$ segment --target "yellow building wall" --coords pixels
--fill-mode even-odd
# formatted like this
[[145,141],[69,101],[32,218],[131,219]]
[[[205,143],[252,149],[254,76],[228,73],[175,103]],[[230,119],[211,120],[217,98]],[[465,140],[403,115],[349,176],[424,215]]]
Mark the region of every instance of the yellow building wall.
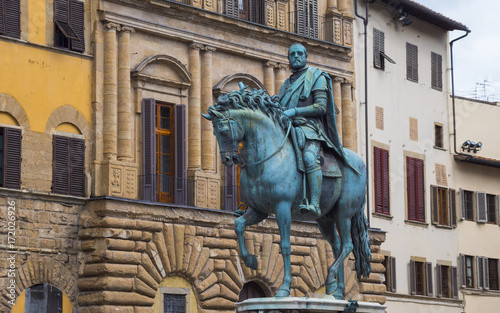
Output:
[[[198,313],[197,306],[196,297],[189,282],[183,278],[178,276],[172,276],[166,278],[161,282],[160,287],[184,288],[191,288],[190,301],[190,313]],[[157,313],[160,312],[160,294],[158,291],[154,300],[153,312]]]
[[6,93],[15,98],[21,105],[26,113],[30,123],[31,131],[44,132],[47,121],[54,110],[64,105],[74,106],[86,119],[89,124],[91,119],[91,61],[77,56],[73,56],[55,51],[7,41],[0,41],[0,49],[1,53],[0,64],[2,71],[0,75],[0,93]]
[[[24,313],[25,311],[25,303],[26,291],[23,291],[23,292],[19,297],[16,302],[11,311],[11,313]],[[72,313],[73,311],[73,307],[68,297],[63,292],[63,302],[62,313]]]
[[46,43],[46,2],[38,0],[29,0],[28,4],[29,24],[29,41],[35,43],[43,45],[47,44]]

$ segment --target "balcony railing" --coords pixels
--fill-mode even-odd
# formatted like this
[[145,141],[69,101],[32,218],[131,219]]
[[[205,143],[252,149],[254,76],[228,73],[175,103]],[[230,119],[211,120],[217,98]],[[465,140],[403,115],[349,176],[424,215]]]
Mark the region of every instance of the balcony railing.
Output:
[[195,200],[196,180],[179,178],[165,175],[139,175],[139,186],[142,186],[142,200],[164,203],[184,205],[195,206]]

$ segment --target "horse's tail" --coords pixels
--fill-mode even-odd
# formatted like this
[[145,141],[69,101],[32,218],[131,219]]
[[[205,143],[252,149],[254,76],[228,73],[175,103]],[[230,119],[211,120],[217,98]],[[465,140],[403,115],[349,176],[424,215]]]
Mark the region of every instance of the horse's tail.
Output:
[[[351,236],[353,243],[353,251],[355,258],[355,268],[357,275],[358,280],[362,277],[368,277],[370,273],[371,269],[371,265],[370,261],[372,260],[369,238],[368,233],[368,226],[366,218],[363,210],[361,209],[352,217],[351,222]],[[362,207],[364,209],[364,201]]]

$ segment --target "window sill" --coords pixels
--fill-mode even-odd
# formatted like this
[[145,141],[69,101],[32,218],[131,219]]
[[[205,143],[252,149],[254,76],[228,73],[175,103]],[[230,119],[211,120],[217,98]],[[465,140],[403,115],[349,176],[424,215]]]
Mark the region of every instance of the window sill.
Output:
[[446,229],[450,229],[450,230],[455,228],[457,228],[449,225],[433,224],[433,226],[435,226],[437,228]]
[[387,220],[392,220],[393,218],[393,216],[391,215],[389,215],[381,213],[376,212],[372,212],[372,215],[375,217]]
[[433,148],[439,150],[443,151],[447,151],[448,150],[442,147],[437,146],[433,146]]
[[90,60],[92,60],[94,56],[84,53],[77,52],[62,48],[44,45],[39,44],[27,41],[28,40],[19,39],[11,37],[0,35],[0,40],[5,41],[9,41],[24,45],[33,47],[38,48],[49,51],[78,57]]
[[405,219],[405,223],[411,225],[415,226],[426,227],[426,229],[429,225],[428,223],[424,222],[416,221]]
[[498,297],[500,294],[500,290],[488,290],[472,288],[464,287],[459,288],[461,289],[462,293],[470,295],[483,295]]

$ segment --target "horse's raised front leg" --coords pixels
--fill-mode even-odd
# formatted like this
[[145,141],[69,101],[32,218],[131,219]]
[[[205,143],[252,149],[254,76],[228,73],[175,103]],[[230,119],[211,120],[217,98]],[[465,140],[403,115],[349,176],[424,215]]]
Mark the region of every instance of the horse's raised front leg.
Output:
[[268,214],[258,211],[250,207],[249,206],[244,215],[238,217],[235,221],[234,227],[237,237],[238,244],[239,248],[239,254],[240,258],[244,261],[245,265],[250,268],[256,270],[258,266],[257,260],[255,256],[249,253],[245,243],[244,232],[246,227],[256,224],[268,217]]
[[292,279],[291,270],[291,261],[290,257],[291,253],[290,234],[291,222],[291,203],[282,202],[277,205],[275,212],[277,222],[279,227],[280,233],[280,244],[281,252],[283,259],[284,273],[283,282],[281,286],[276,294],[276,297],[288,297],[290,294],[290,287]]
[[[344,273],[344,265],[342,261],[337,274],[333,269],[333,263],[329,268],[326,279],[325,284],[325,290],[327,295],[333,295],[337,299],[343,299],[343,295],[345,290]],[[332,218],[323,217],[317,221],[319,227],[322,233],[325,238],[329,243],[336,259],[339,257],[340,253],[341,242],[337,235],[335,228],[335,224]]]

